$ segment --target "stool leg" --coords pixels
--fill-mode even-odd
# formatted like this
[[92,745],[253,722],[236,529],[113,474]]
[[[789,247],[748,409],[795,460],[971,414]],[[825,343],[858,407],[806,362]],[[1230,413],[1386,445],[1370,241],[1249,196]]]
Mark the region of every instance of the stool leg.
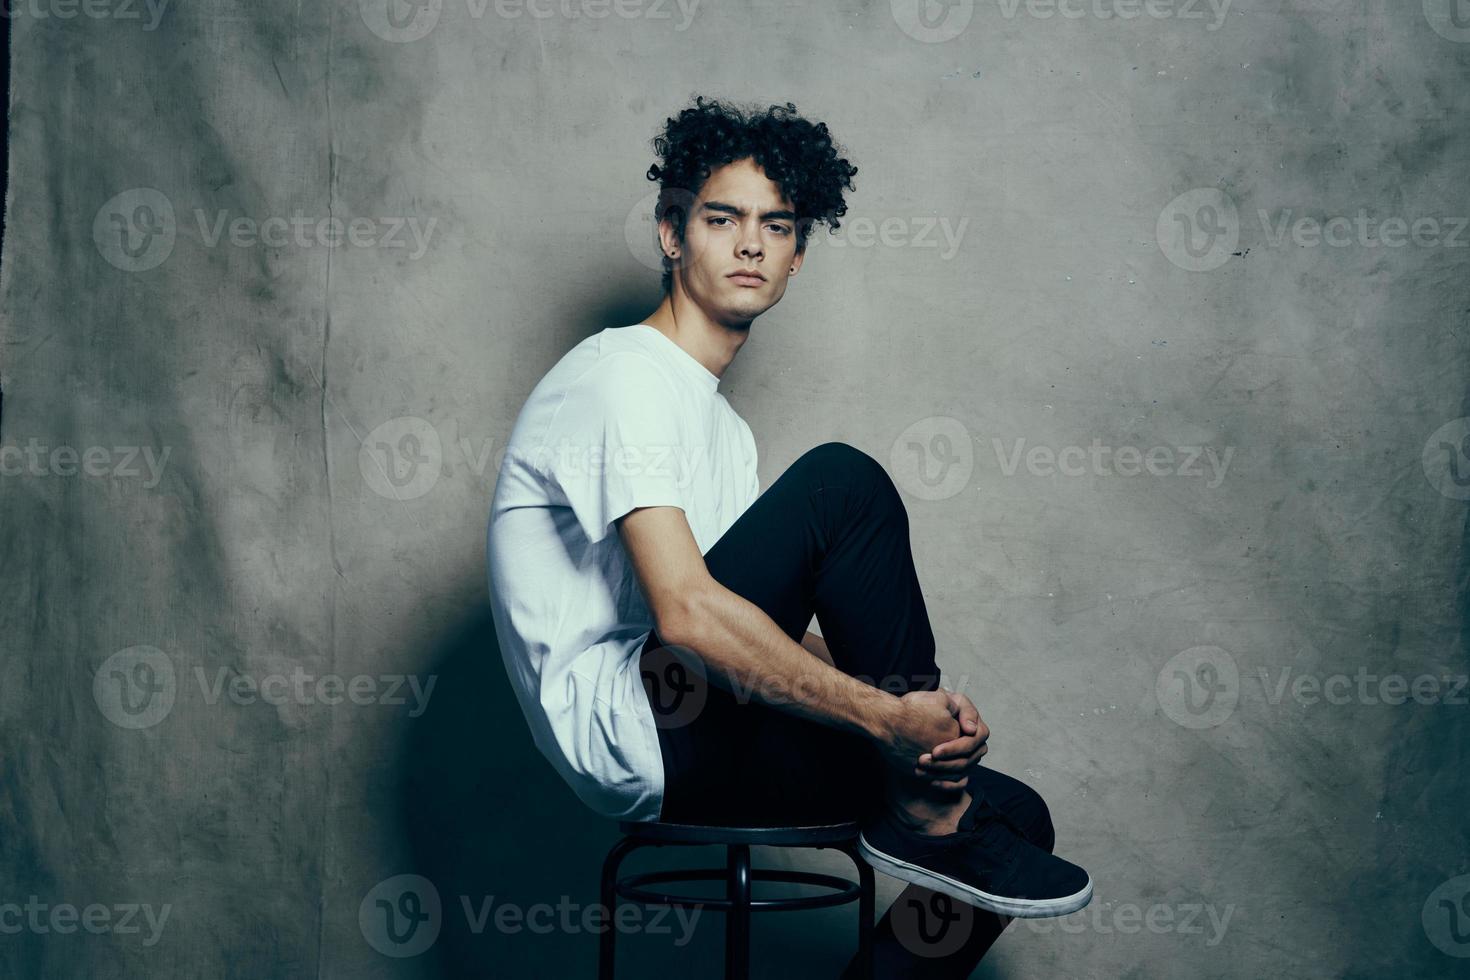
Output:
[[725,974],[726,980],[748,980],[750,968],[750,950],[751,884],[749,846],[744,844],[733,844],[728,846],[727,870],[728,874],[727,897],[731,903],[726,922]]
[[616,930],[615,917],[617,902],[616,886],[618,869],[624,857],[642,843],[625,836],[610,849],[603,864],[600,887],[600,901],[607,914],[606,927],[600,938],[598,976],[599,980],[614,980]]
[[875,887],[873,869],[860,857],[856,863],[860,881],[859,920],[859,938],[860,976],[872,980],[873,976],[873,959],[872,952],[875,910]]
[[853,862],[859,875],[859,918],[858,927],[859,935],[858,954],[855,965],[857,977],[867,980],[873,979],[873,957],[872,952],[875,912],[875,886],[873,869],[862,857],[855,844],[848,843],[841,848]]

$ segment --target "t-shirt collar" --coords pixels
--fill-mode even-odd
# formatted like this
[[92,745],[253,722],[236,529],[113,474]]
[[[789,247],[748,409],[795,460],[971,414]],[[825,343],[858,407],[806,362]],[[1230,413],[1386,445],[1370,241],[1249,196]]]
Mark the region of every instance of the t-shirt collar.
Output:
[[717,390],[720,378],[711,372],[696,358],[657,328],[647,323],[640,323],[635,326],[654,334],[659,342],[671,348],[675,360],[686,365],[691,375],[701,381],[712,391]]

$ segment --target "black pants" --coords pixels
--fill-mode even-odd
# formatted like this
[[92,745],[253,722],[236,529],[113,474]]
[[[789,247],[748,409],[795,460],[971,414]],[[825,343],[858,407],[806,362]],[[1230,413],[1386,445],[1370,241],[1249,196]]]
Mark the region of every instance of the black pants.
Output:
[[[714,579],[761,608],[791,638],[800,642],[814,614],[838,669],[897,695],[941,686],[933,636],[910,550],[908,518],[899,493],[878,461],[852,446],[831,441],[803,454],[752,504],[704,556]],[[665,771],[664,822],[773,826],[867,820],[881,804],[885,780],[875,746],[865,738],[792,715],[713,682],[689,651],[669,651],[654,633],[644,647],[640,669],[655,713]],[[966,941],[936,957],[933,943],[916,952],[902,916],[921,912],[934,894],[911,885],[880,922],[875,957],[887,976],[965,976],[1006,924],[992,913],[962,906]],[[970,776],[969,790],[1004,812],[1037,846],[1052,847],[1052,825],[1044,802],[1029,786],[982,766]]]

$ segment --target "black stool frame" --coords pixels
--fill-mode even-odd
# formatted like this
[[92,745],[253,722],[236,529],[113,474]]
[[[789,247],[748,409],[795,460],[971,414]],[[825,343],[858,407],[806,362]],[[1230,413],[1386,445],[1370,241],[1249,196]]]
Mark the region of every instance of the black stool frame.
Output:
[[[872,978],[871,953],[875,900],[873,871],[857,851],[858,824],[854,823],[799,827],[755,828],[621,821],[618,828],[626,835],[613,846],[604,861],[601,878],[601,901],[608,914],[607,928],[600,937],[598,980],[614,980],[617,898],[622,897],[642,904],[713,910],[726,913],[725,980],[748,980],[750,967],[750,918],[753,911],[790,911],[837,906],[857,900],[859,907],[859,976]],[[839,849],[853,860],[858,872],[859,883],[833,875],[781,869],[752,869],[749,848],[754,845]],[[618,870],[625,856],[640,847],[719,845],[727,847],[726,868],[643,872],[618,878]],[[752,895],[753,880],[817,885],[832,889],[829,893],[785,898],[755,899]],[[644,886],[658,883],[703,881],[718,880],[726,882],[725,898],[700,898],[668,893]]]

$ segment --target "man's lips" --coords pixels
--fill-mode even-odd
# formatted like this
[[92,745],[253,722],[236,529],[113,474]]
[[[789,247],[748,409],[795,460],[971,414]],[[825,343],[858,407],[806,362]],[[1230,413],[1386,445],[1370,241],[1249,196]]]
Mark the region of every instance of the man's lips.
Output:
[[741,273],[735,273],[728,276],[730,280],[738,285],[752,287],[757,287],[763,285],[766,280],[759,275],[753,275]]

